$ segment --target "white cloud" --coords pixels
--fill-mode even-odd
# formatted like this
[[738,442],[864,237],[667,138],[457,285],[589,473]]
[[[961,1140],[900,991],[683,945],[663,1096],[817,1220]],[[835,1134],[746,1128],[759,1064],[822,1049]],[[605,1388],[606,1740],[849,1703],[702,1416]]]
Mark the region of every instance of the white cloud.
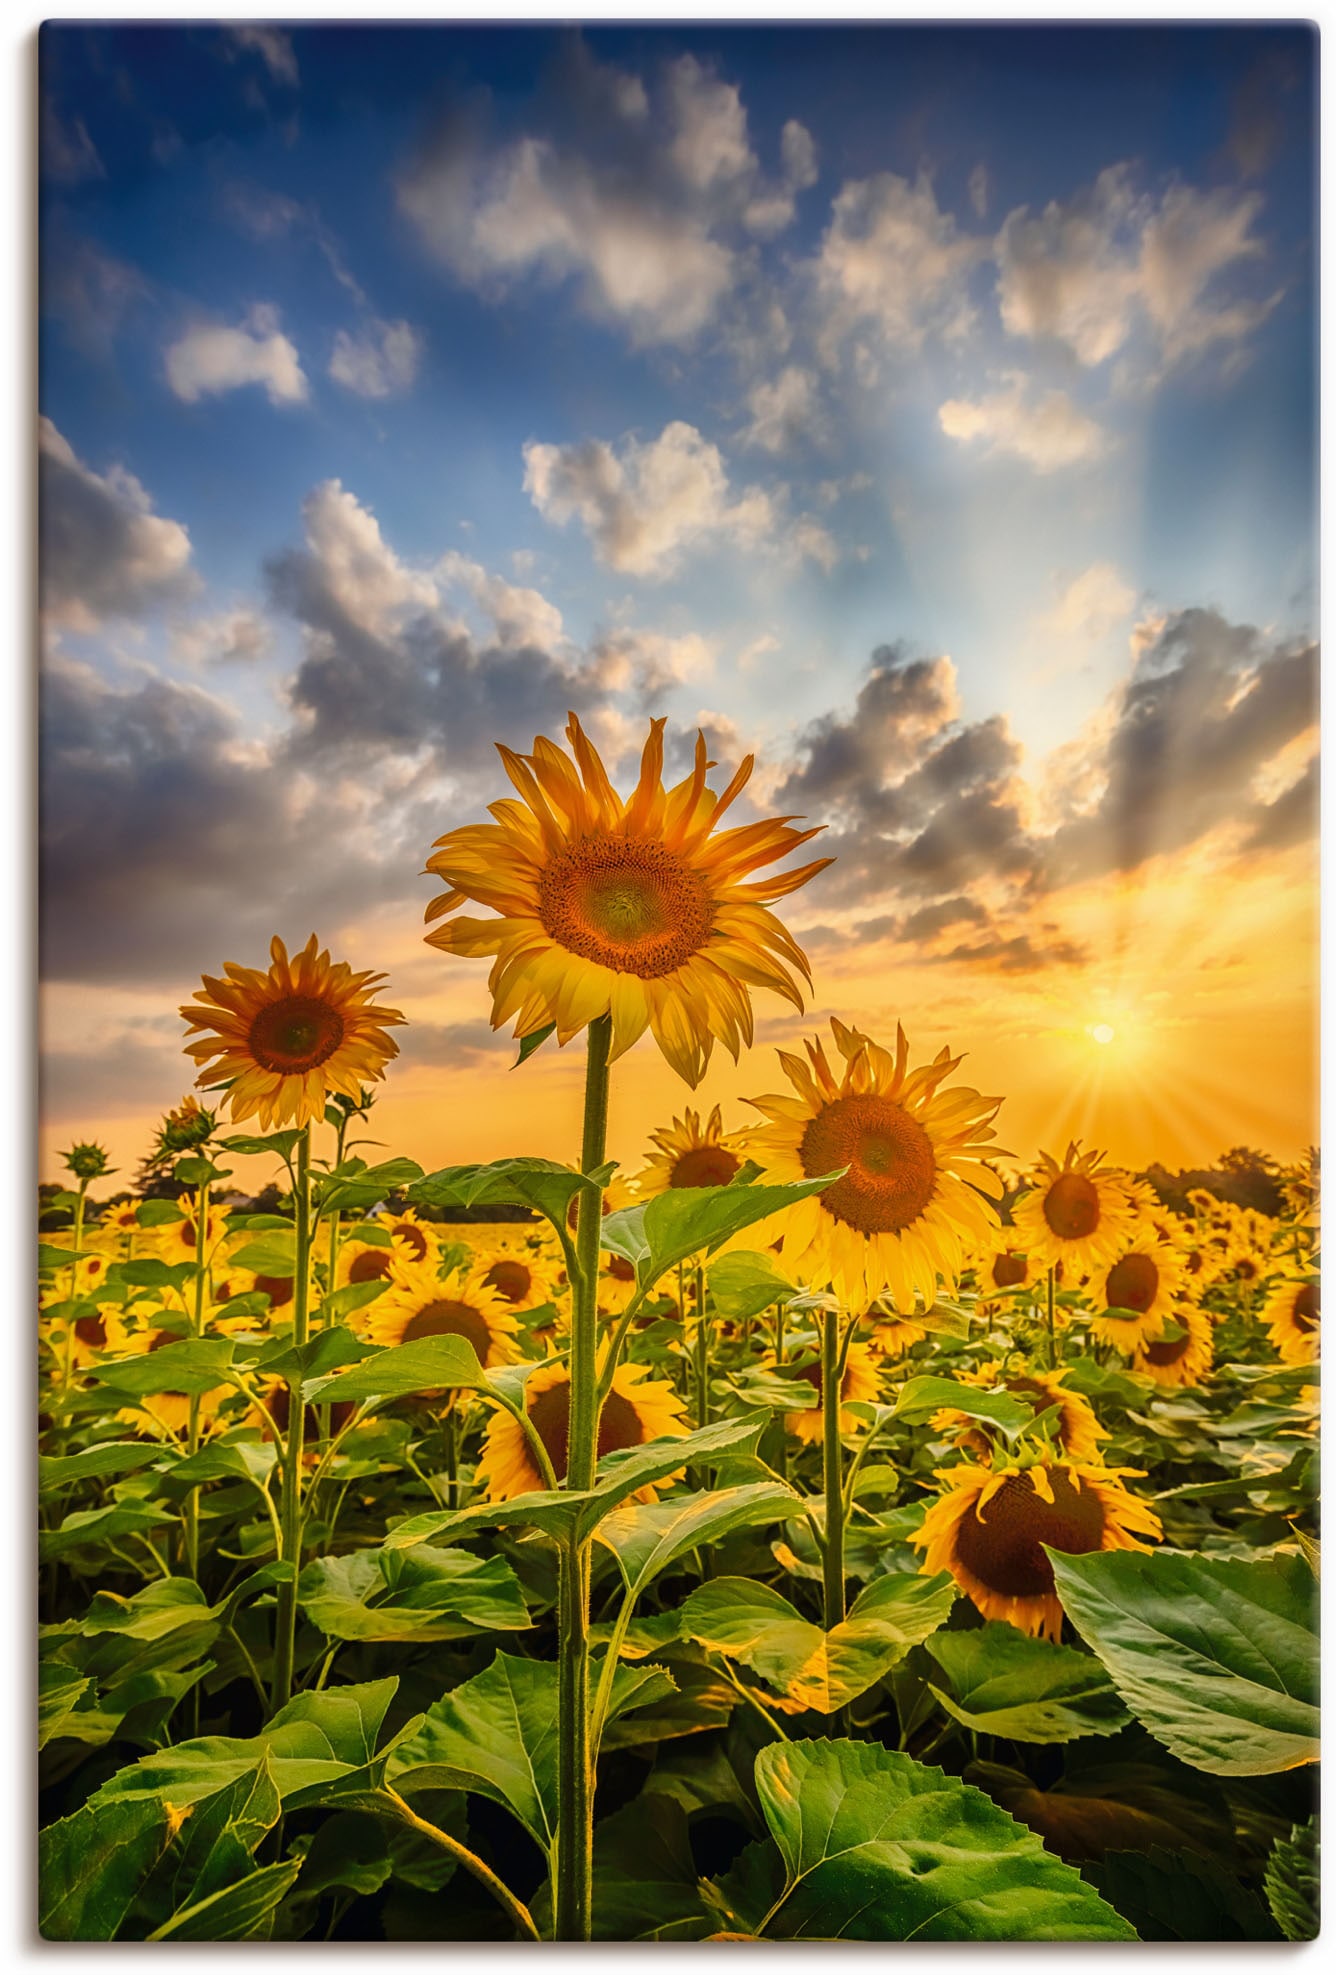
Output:
[[968,181],[968,193],[972,209],[978,218],[985,218],[988,208],[990,192],[990,176],[986,165],[981,161],[973,168]]
[[1130,616],[1136,602],[1136,593],[1113,564],[1105,561],[1090,566],[1066,584],[1053,607],[1039,619],[1040,628],[1054,636],[1098,641]]
[[388,322],[376,320],[355,335],[341,328],[337,333],[328,369],[331,378],[358,395],[376,400],[408,391],[415,382],[424,339],[407,321]]
[[203,322],[192,327],[164,352],[168,384],[177,397],[188,403],[252,384],[262,385],[272,405],[305,402],[309,387],[294,344],[280,331],[278,311],[269,305],[256,305],[238,328]]
[[674,635],[632,628],[620,628],[602,635],[590,650],[590,671],[599,684],[611,692],[636,688],[646,700],[654,700],[675,687],[711,675],[714,664],[714,648],[699,632]]
[[801,557],[812,560],[828,574],[840,559],[840,550],[829,530],[811,515],[801,515],[792,525],[787,538],[793,550]]
[[335,478],[315,486],[303,505],[306,547],[319,567],[325,589],[352,622],[377,638],[388,636],[410,619],[436,610],[439,600],[437,586],[431,575],[406,565],[385,542],[375,515]]
[[762,380],[752,387],[746,402],[752,419],[741,435],[742,443],[773,454],[785,453],[799,440],[815,432],[820,423],[817,401],[817,381],[813,373],[795,365],[789,365],[772,381]]
[[553,652],[565,642],[564,620],[559,609],[534,588],[513,585],[457,551],[449,551],[438,563],[437,572],[445,584],[461,586],[487,616],[498,644],[507,649],[532,647]]
[[561,527],[576,519],[584,529],[601,561],[626,574],[656,578],[671,574],[684,550],[708,538],[728,537],[753,547],[776,525],[776,511],[767,493],[752,487],[734,501],[721,453],[691,425],[675,420],[653,441],[624,440],[619,453],[605,441],[593,439],[565,446],[529,442],[525,448],[525,489],[544,518]]
[[837,194],[816,263],[815,276],[825,315],[822,340],[824,353],[831,359],[845,336],[861,327],[870,327],[885,346],[901,352],[916,353],[930,330],[952,340],[965,333],[974,317],[967,291],[969,273],[987,250],[984,242],[960,234],[954,217],[940,208],[930,179],[922,173],[914,184],[895,174],[882,173],[865,180],[847,182]]
[[975,400],[960,399],[943,402],[938,411],[939,424],[948,437],[962,443],[980,442],[988,455],[1009,455],[1020,459],[1040,474],[1087,463],[1101,456],[1109,444],[1103,427],[1079,410],[1066,393],[1057,389],[1032,398],[1025,377],[1011,373],[1003,389]]
[[267,656],[272,648],[273,639],[270,624],[257,612],[244,606],[216,614],[178,620],[171,626],[170,645],[173,657],[194,667],[235,662],[252,662]]
[[687,183],[702,192],[753,174],[757,163],[748,139],[747,119],[738,88],[719,79],[689,53],[668,66],[666,96],[674,131],[669,152],[675,169]]
[[1009,214],[998,236],[999,304],[1004,327],[1014,336],[1063,342],[1084,366],[1097,366],[1127,346],[1138,329],[1147,333],[1168,363],[1218,342],[1243,340],[1262,321],[1278,299],[1220,301],[1214,290],[1219,276],[1240,263],[1260,259],[1265,249],[1252,230],[1263,206],[1260,195],[1224,188],[1205,193],[1175,184],[1159,195],[1136,192],[1128,164],[1107,168],[1091,186],[1067,202],[1052,201],[1035,217],[1024,206]]
[[796,118],[785,122],[781,135],[781,158],[786,181],[796,192],[807,189],[816,183],[819,175],[817,146],[809,131]]
[[295,89],[299,83],[299,71],[290,35],[266,23],[227,23],[223,30],[240,49],[259,54],[273,80]]
[[114,466],[101,476],[81,461],[52,421],[39,418],[41,592],[43,609],[51,623],[87,633],[107,619],[133,617],[150,604],[179,596],[190,584],[191,541],[184,525],[153,512],[152,500],[139,480],[123,467]]

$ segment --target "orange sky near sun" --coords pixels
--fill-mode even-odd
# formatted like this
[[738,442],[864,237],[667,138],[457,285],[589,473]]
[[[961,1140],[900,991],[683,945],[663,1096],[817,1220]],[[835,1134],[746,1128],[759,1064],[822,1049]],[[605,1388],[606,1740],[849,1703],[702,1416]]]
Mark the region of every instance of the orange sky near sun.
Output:
[[[1205,1164],[1230,1145],[1248,1143],[1290,1160],[1316,1138],[1316,857],[1303,847],[1225,869],[1207,852],[1048,898],[1036,912],[1031,938],[1075,941],[1088,951],[1085,961],[1012,975],[905,955],[889,943],[818,947],[813,953],[814,993],[801,1020],[771,995],[756,995],[757,1042],[736,1067],[720,1049],[694,1095],[673,1073],[647,1037],[613,1068],[609,1152],[633,1172],[643,1161],[649,1132],[687,1104],[721,1104],[730,1129],[749,1120],[743,1098],[778,1088],[782,1077],[773,1050],[827,1027],[831,1013],[891,1040],[897,1017],[905,1023],[915,1063],[947,1044],[966,1056],[958,1077],[1003,1100],[998,1143],[1023,1161],[1076,1135],[1131,1166]],[[394,1064],[374,1114],[373,1133],[390,1151],[414,1157],[428,1168],[519,1153],[573,1159],[579,1142],[582,1048],[549,1046],[517,1071],[514,1044],[502,1033],[484,1056],[459,1065]],[[413,1022],[453,1026],[487,1019],[486,964],[446,958],[422,946],[417,925],[382,915],[331,941],[337,954],[389,973],[387,994]],[[41,1173],[54,1178],[72,1133],[107,1143],[119,1172],[111,1188],[129,1183],[155,1121],[138,1112],[52,1121],[43,1130]],[[91,1024],[156,1005],[83,988]],[[238,1183],[258,1186],[268,1174],[251,1161],[237,1163]]]

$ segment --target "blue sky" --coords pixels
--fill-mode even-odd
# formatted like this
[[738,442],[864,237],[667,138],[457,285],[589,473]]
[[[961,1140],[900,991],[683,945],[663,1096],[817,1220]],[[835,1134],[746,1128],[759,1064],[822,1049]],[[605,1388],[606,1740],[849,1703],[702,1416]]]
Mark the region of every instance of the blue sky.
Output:
[[[929,964],[949,958],[924,909],[973,927],[978,968],[1061,919],[1065,840],[1117,781],[1138,678],[1172,676],[1182,702],[1219,719],[1314,634],[1313,38],[1306,27],[556,29],[207,26],[47,26],[41,39],[44,626],[57,709],[48,719],[48,974],[60,989],[51,1023],[80,1026],[101,994],[105,1033],[166,1046],[132,997],[186,985],[214,951],[318,900],[334,930],[366,926],[390,899],[418,898],[418,848],[491,795],[488,740],[522,744],[568,698],[625,767],[650,711],[708,730],[722,761],[759,749],[759,791],[801,793],[838,834],[874,836],[883,854],[819,916],[844,935],[877,922]],[[1269,809],[1305,775],[1312,688],[1301,685],[1253,751],[1227,756],[1241,802],[1232,850],[1282,831]],[[880,749],[862,799],[816,773],[823,749],[860,731]],[[1191,855],[1226,826],[1210,788],[1142,861]],[[67,782],[102,824],[104,871],[62,816]],[[353,847],[336,882],[318,856],[343,831]],[[1210,705],[1193,697],[1194,665],[1220,682]]]

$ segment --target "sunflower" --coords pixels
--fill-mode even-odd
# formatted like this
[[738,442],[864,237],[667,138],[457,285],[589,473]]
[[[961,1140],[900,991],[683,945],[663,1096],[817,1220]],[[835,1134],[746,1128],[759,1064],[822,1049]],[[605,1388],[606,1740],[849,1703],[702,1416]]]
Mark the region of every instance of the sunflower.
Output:
[[[855,1342],[850,1345],[840,1392],[842,1433],[851,1433],[861,1425],[858,1418],[846,1409],[852,1404],[875,1402],[880,1394],[877,1356],[871,1347]],[[790,1372],[793,1377],[812,1386],[818,1397],[817,1407],[784,1414],[784,1424],[787,1431],[805,1442],[820,1442],[824,1432],[824,1396],[822,1367],[819,1358]],[[775,1362],[771,1353],[762,1361],[769,1366]]]
[[47,1340],[63,1362],[67,1342],[70,1349],[70,1365],[79,1370],[101,1361],[126,1355],[130,1347],[130,1332],[121,1309],[117,1304],[98,1304],[96,1309],[74,1318],[72,1340],[64,1319],[51,1319],[47,1326]]
[[534,1310],[548,1303],[556,1303],[559,1295],[550,1263],[537,1247],[531,1244],[502,1244],[475,1251],[475,1261],[487,1286],[511,1309],[518,1312]]
[[1133,1345],[1131,1369],[1163,1386],[1172,1387],[1197,1385],[1210,1372],[1214,1357],[1213,1328],[1209,1317],[1197,1307],[1178,1305],[1170,1313],[1184,1334],[1174,1339],[1154,1338]]
[[[736,1058],[753,1034],[750,988],[768,987],[802,1010],[795,974],[811,981],[807,958],[768,907],[802,885],[832,860],[823,859],[747,884],[746,875],[782,859],[818,832],[788,828],[788,819],[768,819],[714,834],[719,820],[749,779],[754,761],[748,756],[720,795],[705,785],[710,763],[703,735],[698,735],[693,772],[669,791],[662,784],[664,720],[652,720],[636,789],[627,801],[615,792],[597,752],[572,713],[566,729],[572,756],[540,736],[530,757],[497,748],[518,796],[491,804],[494,823],[457,829],[439,839],[426,868],[448,887],[427,909],[427,920],[450,919],[426,936],[430,944],[458,956],[495,956],[489,980],[495,1029],[514,1018],[517,1039],[554,1024],[562,1044],[597,1017],[611,1014],[613,1058],[628,1049],[648,1028],[669,1063],[693,1088],[701,1081],[716,1039]],[[467,900],[488,908],[496,918],[450,918]]]
[[360,1237],[345,1237],[339,1247],[335,1273],[335,1287],[344,1287],[382,1280],[389,1281],[397,1279],[406,1267],[412,1267],[411,1257],[392,1240],[388,1242],[372,1242]]
[[1261,1314],[1268,1327],[1268,1336],[1285,1364],[1304,1365],[1317,1361],[1319,1347],[1320,1287],[1317,1280],[1310,1278],[1282,1280],[1270,1293]]
[[353,1319],[366,1342],[393,1347],[427,1337],[459,1336],[472,1345],[483,1368],[516,1362],[519,1356],[516,1343],[517,1325],[509,1305],[487,1281],[480,1266],[456,1268],[442,1278],[428,1267],[398,1266],[381,1296]]
[[399,1051],[386,1029],[405,1020],[399,1012],[376,1004],[372,996],[385,977],[371,972],[354,973],[346,962],[332,963],[314,936],[291,961],[280,938],[271,941],[271,965],[266,972],[225,963],[226,980],[204,975],[202,992],[180,1010],[189,1034],[199,1031],[201,1038],[184,1046],[200,1067],[197,1085],[228,1083],[227,1100],[235,1122],[256,1115],[263,1130],[289,1123],[301,1127],[322,1118],[328,1097],[335,1092],[356,1098],[364,1082],[382,1079],[386,1065]]
[[226,1236],[226,1211],[214,1203],[210,1203],[205,1221],[202,1243],[200,1232],[200,1198],[197,1192],[182,1193],[176,1204],[182,1215],[181,1220],[163,1224],[154,1230],[156,1250],[161,1259],[172,1266],[187,1261],[194,1265],[211,1262]]
[[[261,1403],[252,1404],[246,1416],[246,1423],[258,1429],[263,1441],[286,1440],[292,1395],[286,1381],[274,1380],[267,1384],[260,1396]],[[321,1422],[317,1406],[309,1403],[304,1409],[304,1437],[303,1466],[310,1467],[317,1465],[322,1457],[320,1448]],[[328,1409],[331,1436],[340,1433],[358,1411],[357,1400],[331,1402]]]
[[980,1309],[995,1309],[1002,1306],[1009,1293],[1028,1287],[1035,1279],[1036,1271],[1014,1228],[1002,1227],[971,1258],[977,1282]]
[[[990,1362],[955,1374],[960,1383],[985,1391],[1001,1390],[1031,1403],[1037,1416],[1055,1405],[1061,1410],[1049,1429],[1058,1452],[1077,1464],[1099,1464],[1102,1459],[1100,1443],[1110,1438],[1087,1399],[1066,1387],[1066,1371],[1021,1365],[1008,1372],[1000,1363]],[[938,1432],[955,1432],[957,1446],[986,1457],[994,1444],[984,1424],[953,1408],[945,1408],[933,1415],[932,1425]]]
[[[623,1362],[618,1367],[599,1419],[597,1449],[599,1457],[665,1437],[682,1438],[688,1431],[680,1399],[668,1383],[648,1379],[648,1367]],[[506,1499],[546,1487],[521,1427],[511,1415],[497,1410],[488,1427],[474,1480],[492,1501]],[[565,1364],[553,1364],[537,1368],[526,1381],[524,1403],[527,1414],[546,1451],[558,1483],[564,1481],[567,1465],[571,1374]],[[652,1502],[668,1479],[638,1490],[635,1499]]]
[[[116,1419],[162,1439],[175,1440],[187,1434],[190,1415],[190,1396],[181,1390],[141,1395],[138,1405],[119,1409]],[[222,1384],[199,1395],[198,1410],[199,1431],[205,1437],[225,1424],[219,1413],[224,1402],[236,1394],[231,1384]],[[152,1329],[133,1334],[127,1341],[128,1353],[153,1353],[165,1347],[185,1341],[183,1333],[170,1329]]]
[[1077,1274],[1093,1271],[1114,1258],[1134,1229],[1136,1215],[1122,1177],[1103,1165],[1099,1152],[1081,1153],[1078,1141],[1069,1145],[1062,1167],[1050,1154],[1042,1153],[1027,1190],[1012,1206],[1017,1241],[1034,1265],[1045,1270],[1061,1261]]
[[806,1043],[808,1062],[781,1050],[780,1060],[796,1093],[750,1100],[771,1122],[754,1133],[750,1142],[770,1181],[798,1180],[847,1169],[832,1185],[788,1210],[779,1224],[784,1264],[800,1279],[833,1287],[841,1302],[864,1308],[886,1293],[900,1310],[912,1314],[917,1291],[929,1307],[936,1298],[939,1273],[953,1283],[968,1245],[984,1242],[995,1225],[994,1213],[977,1189],[999,1191],[1002,1182],[981,1160],[1000,1101],[966,1088],[939,1089],[960,1063],[944,1047],[930,1065],[908,1072],[909,1044],[900,1026],[894,1056],[860,1032],[832,1019],[834,1041],[845,1065],[837,1080],[819,1040]]
[[410,1208],[388,1216],[380,1223],[389,1234],[397,1252],[413,1265],[424,1264],[437,1253],[439,1241],[435,1230],[419,1221],[417,1214]]
[[927,1336],[927,1330],[909,1320],[890,1314],[880,1305],[875,1305],[865,1313],[864,1321],[871,1323],[870,1348],[885,1358],[900,1357]]
[[1230,1241],[1221,1259],[1219,1275],[1238,1285],[1250,1295],[1259,1285],[1268,1272],[1268,1255],[1265,1248],[1259,1245],[1248,1230],[1240,1227]]
[[694,1109],[686,1108],[681,1118],[675,1117],[670,1125],[651,1134],[651,1142],[657,1149],[636,1179],[641,1196],[655,1195],[673,1189],[727,1186],[745,1165],[745,1133],[724,1134],[721,1107],[716,1104],[705,1121]]
[[1004,1619],[1025,1633],[1058,1640],[1063,1618],[1051,1564],[1041,1545],[1075,1555],[1118,1549],[1147,1549],[1136,1536],[1160,1537],[1160,1522],[1151,1510],[1123,1487],[1121,1478],[1141,1471],[1045,1457],[1025,1467],[1015,1464],[994,1468],[969,1462],[938,1473],[945,1488],[910,1541],[926,1551],[921,1569],[928,1574],[947,1569],[985,1618]]
[[[1180,1252],[1156,1239],[1149,1228],[1134,1232],[1132,1240],[1109,1266],[1101,1266],[1092,1276],[1087,1289],[1096,1311],[1089,1322],[1092,1335],[1125,1351],[1159,1336],[1176,1298],[1184,1290],[1185,1270]],[[1112,1314],[1119,1309],[1135,1313],[1126,1317]]]

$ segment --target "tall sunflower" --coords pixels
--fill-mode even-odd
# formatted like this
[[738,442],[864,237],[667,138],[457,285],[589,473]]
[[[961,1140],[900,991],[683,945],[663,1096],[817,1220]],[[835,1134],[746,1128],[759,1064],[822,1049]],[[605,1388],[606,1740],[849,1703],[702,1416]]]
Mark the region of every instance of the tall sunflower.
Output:
[[[517,796],[490,805],[494,823],[456,829],[438,840],[426,867],[448,887],[427,909],[428,920],[449,919],[425,937],[443,951],[470,957],[492,955],[493,1028],[514,1019],[517,1039],[554,1024],[561,1044],[604,1013],[612,1017],[612,1057],[619,1056],[648,1029],[672,1067],[693,1087],[701,1081],[716,1039],[734,1055],[753,1038],[750,988],[767,987],[802,1009],[795,974],[810,981],[807,958],[768,907],[812,878],[829,858],[748,883],[746,876],[785,857],[817,833],[788,828],[789,818],[768,819],[716,833],[719,820],[751,777],[752,757],[746,759],[721,794],[707,788],[708,756],[703,735],[698,736],[693,773],[670,789],[663,788],[663,719],[652,721],[636,788],[628,800],[619,796],[574,713],[566,728],[571,753],[539,736],[529,757],[498,749]],[[495,918],[451,918],[468,901],[485,906]]]
[[1064,1616],[1044,1543],[1063,1553],[1080,1555],[1115,1549],[1147,1549],[1136,1536],[1160,1537],[1160,1522],[1151,1510],[1122,1486],[1122,1478],[1141,1471],[1045,1457],[1027,1466],[1013,1464],[996,1468],[969,1463],[939,1472],[945,1488],[910,1541],[925,1551],[921,1569],[928,1574],[947,1569],[985,1617],[1005,1620],[1024,1632],[1057,1640]]
[[900,1026],[894,1054],[833,1018],[831,1031],[844,1068],[837,1077],[820,1039],[806,1042],[807,1061],[780,1050],[780,1061],[796,1093],[749,1100],[770,1122],[750,1135],[749,1145],[771,1181],[791,1181],[847,1169],[832,1185],[787,1211],[777,1226],[784,1264],[800,1280],[833,1287],[841,1302],[864,1309],[884,1294],[912,1318],[916,1291],[929,1308],[936,1298],[939,1273],[952,1285],[969,1247],[988,1240],[996,1215],[979,1190],[996,1195],[1003,1183],[983,1161],[999,1103],[968,1088],[941,1089],[960,1062],[944,1047],[931,1064],[909,1072],[909,1044]]
[[1156,1239],[1148,1224],[1142,1223],[1110,1266],[1101,1266],[1092,1277],[1087,1289],[1097,1310],[1090,1323],[1091,1334],[1126,1351],[1159,1337],[1176,1300],[1185,1291],[1186,1273],[1181,1251]]
[[1292,1365],[1315,1363],[1319,1354],[1320,1320],[1320,1287],[1316,1278],[1284,1279],[1270,1292],[1261,1316],[1268,1326],[1268,1335],[1284,1363]]
[[686,1108],[682,1117],[650,1135],[656,1150],[636,1179],[641,1196],[652,1196],[672,1189],[728,1186],[745,1164],[745,1133],[724,1133],[721,1106],[715,1105],[705,1121],[694,1109]]
[[[597,1447],[598,1457],[665,1437],[680,1438],[688,1432],[680,1399],[668,1383],[649,1379],[647,1367],[624,1362],[619,1365],[599,1419]],[[502,1500],[546,1487],[521,1426],[510,1414],[497,1410],[488,1427],[474,1480],[491,1500]],[[570,1403],[570,1373],[566,1364],[550,1364],[535,1370],[525,1382],[524,1410],[545,1449],[559,1484],[566,1478]],[[653,1501],[666,1481],[637,1490],[637,1500]]]
[[476,1250],[477,1265],[487,1286],[513,1311],[528,1311],[558,1300],[559,1293],[549,1261],[534,1244],[507,1244]]
[[[1102,1459],[1100,1443],[1110,1438],[1085,1396],[1068,1389],[1064,1369],[1047,1369],[1021,1364],[1009,1371],[994,1361],[955,1374],[959,1382],[983,1390],[1009,1393],[1031,1403],[1037,1416],[1056,1405],[1060,1411],[1050,1433],[1058,1452],[1078,1464],[1099,1464]],[[934,1430],[956,1434],[956,1445],[984,1457],[992,1453],[994,1442],[985,1425],[954,1408],[945,1408],[932,1416]]]
[[306,946],[290,960],[281,938],[271,940],[271,964],[266,972],[225,963],[225,979],[204,975],[202,992],[180,1010],[189,1034],[200,1032],[200,1038],[184,1046],[200,1067],[197,1085],[229,1084],[226,1098],[234,1121],[256,1116],[263,1130],[287,1124],[302,1126],[322,1118],[327,1099],[334,1092],[356,1098],[364,1082],[379,1080],[399,1048],[386,1029],[405,1020],[399,1012],[376,1004],[373,996],[386,977],[372,972],[354,973],[346,962],[333,963],[312,934]]
[[1209,1317],[1198,1308],[1181,1304],[1172,1309],[1171,1315],[1183,1333],[1177,1338],[1153,1338],[1134,1344],[1131,1370],[1165,1387],[1195,1386],[1210,1372],[1214,1358],[1213,1328]]
[[453,1270],[442,1278],[426,1267],[399,1266],[390,1280],[390,1286],[354,1320],[366,1341],[390,1347],[429,1337],[459,1335],[472,1345],[483,1368],[516,1362],[520,1354],[516,1346],[517,1326],[510,1306],[486,1280],[484,1269],[475,1266]]
[[[880,1394],[877,1356],[869,1346],[855,1342],[849,1346],[844,1375],[840,1384],[841,1432],[853,1432],[859,1424],[857,1416],[847,1411],[850,1404],[875,1402]],[[786,1431],[806,1442],[820,1443],[824,1433],[825,1399],[822,1365],[819,1358],[791,1373],[794,1378],[811,1385],[819,1401],[815,1407],[783,1414]],[[768,1356],[765,1363],[774,1363],[773,1356]]]

